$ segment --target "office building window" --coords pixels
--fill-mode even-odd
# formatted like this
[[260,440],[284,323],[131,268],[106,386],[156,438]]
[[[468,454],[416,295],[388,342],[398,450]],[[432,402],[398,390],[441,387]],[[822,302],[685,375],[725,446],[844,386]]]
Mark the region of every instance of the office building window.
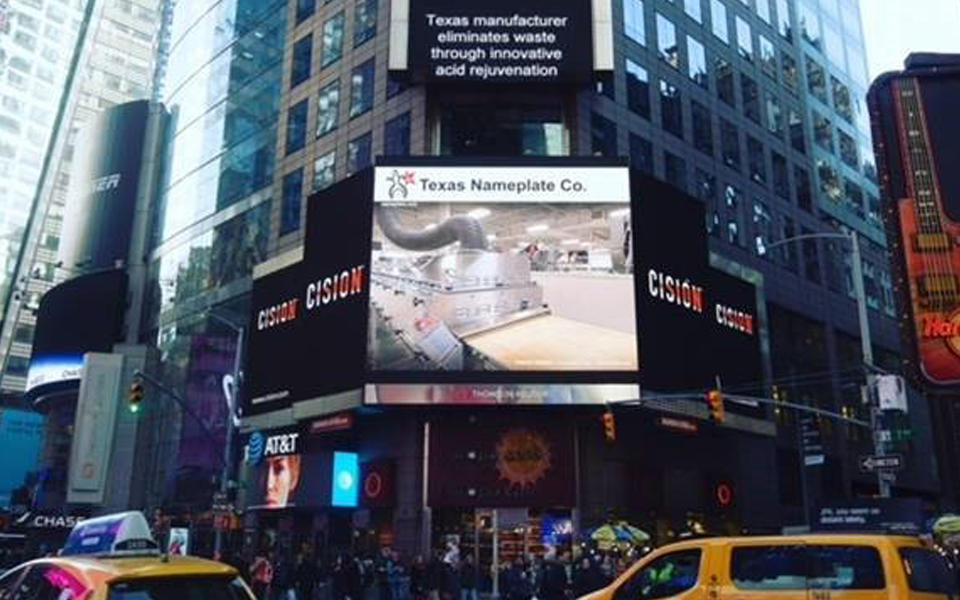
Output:
[[665,81],[660,80],[660,93],[662,126],[665,130],[682,139],[683,137],[682,97],[679,89]]
[[735,125],[720,117],[719,121],[721,142],[722,159],[725,165],[737,171],[740,171],[741,161],[741,156],[739,140],[739,133]]
[[879,198],[871,194],[867,193],[866,195],[867,215],[867,221],[872,225],[878,228],[883,228],[883,223]]
[[349,112],[349,117],[353,118],[365,113],[371,109],[373,105],[374,93],[374,60],[372,58],[361,65],[353,69],[351,77],[351,102]]
[[777,77],[778,68],[775,49],[773,43],[763,35],[759,33],[758,37],[759,43],[759,54],[761,70],[775,81]]
[[639,170],[644,173],[650,174],[654,174],[653,151],[653,147],[650,141],[638,134],[630,133],[629,138],[631,167]]
[[788,168],[787,161],[785,157],[775,151],[771,151],[771,162],[773,178],[773,187],[775,193],[786,200],[790,200],[790,192]]
[[854,182],[848,178],[844,178],[844,199],[847,206],[855,215],[862,219],[866,219],[863,194],[862,189]]
[[627,37],[639,44],[645,46],[646,42],[644,14],[643,2],[640,0],[623,0],[624,26],[624,32]]
[[831,76],[831,83],[834,106],[838,115],[849,123],[853,124],[853,105],[850,92],[848,87],[842,83],[835,77]]
[[809,93],[822,102],[827,104],[827,95],[826,78],[824,68],[811,58],[806,55],[806,67]]
[[747,144],[748,164],[750,178],[754,181],[761,184],[765,183],[767,179],[765,155],[763,144],[759,141],[748,135],[746,140]]
[[325,21],[323,28],[323,39],[321,65],[322,68],[330,65],[342,58],[345,16],[343,11]]
[[827,199],[836,203],[840,202],[844,193],[839,177],[834,167],[827,161],[823,159],[817,159],[816,162],[817,175],[819,180],[821,194]]
[[404,91],[409,87],[409,83],[401,78],[395,76],[388,72],[386,87],[386,99],[390,99]]
[[800,113],[791,108],[788,111],[788,123],[791,147],[798,152],[802,153],[806,153],[804,126],[802,118]]
[[692,19],[698,23],[702,23],[702,11],[701,0],[684,0],[684,9],[686,14]]
[[290,154],[303,148],[305,144],[309,102],[306,99],[289,108],[287,126],[286,154]]
[[658,47],[658,55],[660,59],[664,61],[675,69],[679,69],[679,49],[677,43],[676,30],[674,25],[668,18],[658,12],[656,16]]
[[695,168],[694,192],[695,196],[703,202],[708,210],[716,207],[716,203],[717,181],[716,176],[699,168]]
[[844,52],[844,45],[839,33],[834,27],[825,22],[823,28],[825,53],[831,62],[842,71],[846,71],[846,62]]
[[314,14],[315,8],[315,0],[296,0],[296,24],[299,24]]
[[748,61],[753,61],[754,55],[752,35],[751,29],[748,23],[739,16],[735,17],[736,24],[737,42],[738,52],[742,58]]
[[787,0],[776,0],[778,29],[778,33],[788,42],[792,42],[792,29],[788,4],[787,5]]
[[289,233],[298,230],[300,226],[301,203],[303,183],[303,168],[297,170],[285,175],[282,182],[282,192],[280,234],[281,236]]
[[773,223],[769,207],[761,200],[755,198],[753,202],[753,213],[752,218],[754,229],[754,251],[757,256],[769,258],[768,246],[772,242],[773,234]]
[[781,65],[782,81],[787,90],[796,95],[799,85],[797,65],[796,60],[788,54],[784,53],[781,56]]
[[832,125],[829,119],[815,110],[812,111],[814,137],[815,143],[823,149],[831,153],[834,151],[832,129]]
[[746,117],[758,124],[761,124],[761,111],[759,95],[759,88],[756,81],[741,72],[740,76],[741,80],[741,92],[743,104],[743,110]]
[[348,143],[347,154],[347,175],[349,176],[369,166],[372,160],[372,134],[369,132],[353,140]]
[[[818,247],[816,238],[806,238],[801,240],[801,251],[803,258],[805,278],[815,283],[820,283],[821,278]],[[814,233],[806,228],[801,228],[801,235],[804,236]]]
[[613,157],[617,156],[617,137],[616,126],[614,122],[595,113],[591,113],[591,145],[593,156]]
[[314,172],[313,187],[314,191],[325,189],[334,183],[335,179],[335,165],[336,155],[335,151],[331,151],[316,159],[314,163]]
[[766,101],[767,123],[768,130],[778,138],[782,137],[784,132],[784,124],[780,101],[773,93],[768,91],[766,94]]
[[878,183],[877,172],[873,150],[868,143],[862,143],[860,150],[861,166],[864,176],[874,183]]
[[729,44],[729,38],[727,14],[727,10],[725,4],[720,0],[710,0],[711,4],[711,25],[713,34],[725,44]]
[[693,136],[693,140],[695,148],[707,155],[712,157],[713,153],[712,120],[710,112],[706,107],[695,101],[691,101],[691,113]]
[[354,32],[354,46],[356,47],[375,37],[377,24],[377,0],[356,0],[355,9]]
[[819,15],[815,6],[811,6],[808,2],[815,4],[815,0],[802,0],[798,5],[798,10],[800,25],[801,37],[806,41],[818,49],[822,49],[821,43]]
[[743,246],[743,232],[740,223],[740,212],[739,207],[743,205],[742,192],[737,188],[729,183],[724,186],[724,202],[726,215],[725,236],[728,243],[739,246]]
[[650,96],[648,71],[628,58],[626,61],[626,80],[627,102],[629,109],[649,120],[650,117]]
[[804,169],[794,165],[794,187],[796,194],[796,201],[799,208],[808,212],[813,212],[813,205],[812,190],[809,173]]
[[723,58],[717,57],[715,60],[715,73],[718,98],[725,103],[732,107],[736,108],[734,73],[731,64]]
[[294,44],[292,54],[291,84],[291,88],[295,87],[309,78],[311,70],[312,38],[312,33],[300,39]]
[[771,24],[771,13],[770,0],[756,0],[756,9],[757,13],[761,20],[768,24]]
[[410,153],[410,112],[406,112],[387,122],[384,127],[384,150],[383,154],[386,156],[408,156]]
[[857,152],[857,145],[854,139],[840,128],[837,129],[839,147],[841,160],[853,169],[857,169],[859,165],[859,158]]
[[669,152],[664,151],[665,168],[665,177],[666,181],[675,187],[685,192],[687,191],[687,169],[685,160]]
[[688,75],[692,80],[705,89],[708,88],[708,80],[705,47],[693,37],[688,35],[687,40]]
[[336,80],[320,90],[318,98],[317,125],[316,136],[320,137],[332,131],[337,128],[339,121],[339,113],[340,81]]

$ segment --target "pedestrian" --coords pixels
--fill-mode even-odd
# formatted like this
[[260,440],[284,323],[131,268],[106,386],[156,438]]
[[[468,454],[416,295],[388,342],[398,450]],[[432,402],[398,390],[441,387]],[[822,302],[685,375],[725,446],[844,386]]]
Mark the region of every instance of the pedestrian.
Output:
[[556,558],[556,551],[553,547],[548,547],[540,571],[540,577],[538,582],[539,600],[565,600],[566,583],[566,572],[563,566]]
[[441,550],[436,550],[433,555],[430,562],[427,567],[427,578],[428,600],[440,600],[440,596],[443,583],[443,554]]
[[416,555],[410,569],[410,593],[413,600],[427,600],[429,589],[427,566],[423,559],[422,555]]
[[392,556],[389,548],[382,548],[375,567],[375,574],[378,590],[379,600],[398,600],[393,598],[390,583]]
[[478,600],[478,596],[477,592],[478,586],[478,570],[475,564],[472,554],[467,554],[460,567],[460,586],[461,590],[460,597],[461,600]]
[[573,582],[573,594],[576,599],[603,587],[602,575],[596,565],[591,561],[589,557],[583,557],[580,563],[574,571]]
[[298,600],[313,600],[314,596],[314,590],[317,584],[318,576],[316,565],[312,557],[301,553],[298,557],[297,565],[294,577],[298,594]]
[[522,558],[517,558],[508,570],[505,579],[505,584],[508,600],[530,600],[533,595],[533,586],[532,586]]
[[253,591],[258,600],[268,600],[271,586],[274,574],[273,571],[272,556],[261,552],[255,558],[250,568],[253,587]]
[[350,595],[350,576],[348,564],[349,558],[345,555],[339,555],[335,558],[331,576],[333,600],[347,600]]

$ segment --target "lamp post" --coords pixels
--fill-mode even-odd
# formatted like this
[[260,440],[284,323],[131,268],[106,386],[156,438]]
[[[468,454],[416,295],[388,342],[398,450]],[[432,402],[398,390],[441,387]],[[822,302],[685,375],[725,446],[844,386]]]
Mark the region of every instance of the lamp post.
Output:
[[[229,387],[228,401],[228,417],[226,423],[223,466],[220,479],[219,492],[222,497],[227,497],[229,490],[229,486],[233,473],[233,447],[235,434],[238,426],[239,395],[241,362],[245,328],[211,311],[207,314],[215,320],[233,330],[237,335],[232,376],[232,383]],[[215,553],[218,557],[222,554],[223,536],[222,528],[217,527],[215,533],[215,540],[214,549]]]
[[[875,454],[880,455],[884,454],[883,444],[878,434],[880,423],[880,410],[877,402],[873,397],[871,386],[872,377],[871,373],[874,369],[872,348],[865,291],[863,282],[862,263],[859,241],[856,232],[849,233],[829,232],[802,234],[778,240],[767,246],[766,250],[797,241],[816,238],[845,240],[851,244],[852,271],[854,289],[857,305],[863,364],[867,372],[867,389],[870,406],[870,421]],[[877,476],[879,495],[883,498],[890,498],[890,485],[883,471],[877,470]],[[804,473],[802,481],[805,489],[806,478]]]

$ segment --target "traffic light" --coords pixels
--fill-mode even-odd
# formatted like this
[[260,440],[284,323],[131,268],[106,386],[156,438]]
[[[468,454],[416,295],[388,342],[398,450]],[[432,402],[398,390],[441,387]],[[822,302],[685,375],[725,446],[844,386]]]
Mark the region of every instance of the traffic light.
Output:
[[712,389],[707,392],[706,398],[710,419],[716,423],[723,423],[725,420],[724,402],[721,390],[717,389]]
[[131,413],[135,413],[139,412],[140,404],[144,395],[144,388],[142,383],[139,379],[135,379],[130,386],[128,408]]
[[613,412],[608,409],[603,415],[603,422],[605,439],[609,442],[614,442],[616,439],[616,427],[615,418]]

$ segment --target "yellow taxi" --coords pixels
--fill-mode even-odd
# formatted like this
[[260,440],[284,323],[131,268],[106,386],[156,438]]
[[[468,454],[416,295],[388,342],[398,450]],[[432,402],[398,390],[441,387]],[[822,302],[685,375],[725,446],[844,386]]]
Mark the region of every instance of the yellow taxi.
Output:
[[8,571],[0,579],[0,600],[256,600],[234,568],[217,562],[186,556],[173,556],[161,553],[149,533],[145,518],[140,513],[124,513],[85,521],[75,527],[59,556],[33,560]]
[[956,573],[941,555],[925,546],[916,538],[901,536],[821,534],[815,535],[694,539],[665,546],[644,557],[605,588],[584,596],[581,600],[651,600],[655,599],[738,600],[954,600],[958,598]]

